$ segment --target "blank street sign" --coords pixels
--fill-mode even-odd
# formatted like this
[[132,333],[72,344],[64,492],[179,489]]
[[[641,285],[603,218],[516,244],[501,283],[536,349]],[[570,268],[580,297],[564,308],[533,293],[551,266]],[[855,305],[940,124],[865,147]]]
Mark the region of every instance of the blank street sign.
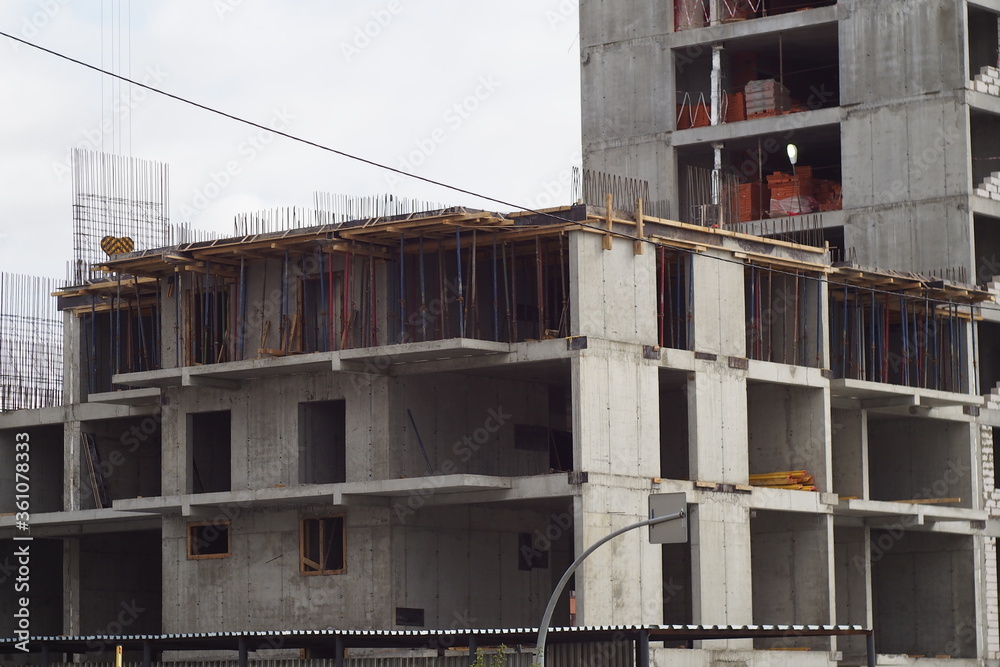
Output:
[[[682,518],[649,525],[649,539],[652,544],[662,544],[685,543],[688,541],[687,515]],[[686,494],[682,493],[651,494],[649,498],[650,519],[687,510]]]

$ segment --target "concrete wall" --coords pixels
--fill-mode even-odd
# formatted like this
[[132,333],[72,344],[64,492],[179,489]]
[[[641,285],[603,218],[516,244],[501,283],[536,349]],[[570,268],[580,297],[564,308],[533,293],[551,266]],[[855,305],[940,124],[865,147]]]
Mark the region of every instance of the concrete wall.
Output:
[[[10,539],[0,540],[0,630],[0,637],[13,637],[16,624],[13,614],[19,610],[19,599],[24,596],[30,597],[30,630],[32,635],[57,635],[63,633],[63,605],[69,602],[63,598],[62,540],[35,539],[30,542],[16,541]],[[21,564],[16,552],[25,545],[29,546],[29,569],[26,580],[20,570]],[[29,586],[27,590],[17,588],[25,585]]]
[[[16,478],[16,463],[25,463],[24,459],[17,459],[17,443],[26,442],[29,446],[27,451],[28,457],[27,485],[29,490],[30,513],[55,512],[63,510],[63,463],[62,446],[63,430],[61,425],[49,426],[38,426],[0,431],[0,469],[3,473],[0,477],[0,514],[17,512],[17,484],[24,481]],[[27,439],[17,436],[23,433],[27,434]]]
[[[90,535],[78,538],[78,559],[75,564],[79,598],[75,610],[79,632],[86,634],[130,634],[159,633],[161,629],[161,586],[160,531],[141,531],[136,532]],[[176,581],[166,580],[169,586],[175,585]]]
[[819,491],[829,491],[828,473],[830,468],[829,438],[828,409],[824,396],[824,390],[766,383],[755,383],[748,386],[747,395],[749,474],[754,474],[805,469],[816,477],[816,486]]
[[851,409],[832,409],[831,416],[832,450],[831,455],[833,485],[831,491],[840,495],[867,499],[869,495],[867,414],[863,410]]
[[872,530],[871,540],[879,548],[872,555],[875,642],[880,653],[904,653],[922,655],[949,655],[956,658],[971,658],[977,655],[977,614],[975,587],[975,557],[972,537],[891,530],[881,531]]
[[882,104],[887,101],[953,90],[965,87],[965,62],[956,55],[965,53],[963,2],[914,2],[888,3],[877,0],[841,0],[839,4],[841,68],[842,73],[841,100],[843,106],[859,104]]
[[389,437],[387,380],[373,376],[357,377],[345,374],[321,373],[268,378],[267,382],[251,381],[234,390],[195,387],[173,388],[166,391],[163,412],[163,468],[162,491],[164,495],[189,493],[192,488],[188,473],[191,453],[186,413],[230,410],[232,419],[231,482],[233,490],[296,485],[299,479],[298,403],[306,401],[327,400],[346,400],[347,481],[359,481],[396,476],[387,468],[392,445]]
[[[163,632],[193,632],[211,628],[221,631],[336,627],[391,628],[389,508],[312,506],[293,509],[250,509],[234,504],[188,517],[170,516],[164,518],[162,549],[163,573]],[[299,519],[340,514],[346,514],[346,571],[336,575],[306,576],[299,573]],[[230,519],[231,557],[199,560],[187,559],[187,522]]]
[[[840,624],[854,624],[872,628],[871,569],[871,558],[869,544],[869,531],[861,527],[835,526],[834,531],[836,622]],[[866,651],[866,637],[838,637],[836,646],[848,657],[863,656]]]
[[575,335],[600,337],[628,343],[653,344],[657,341],[656,257],[649,249],[642,255],[634,254],[632,242],[614,238],[611,250],[603,250],[601,235],[588,233],[576,233],[569,236],[570,266],[570,302],[574,304],[571,314],[571,330]]
[[[532,627],[538,624],[555,584],[573,559],[573,532],[572,501],[567,498],[563,502],[553,501],[548,509],[516,509],[493,505],[425,508],[414,514],[394,517],[391,541],[392,578],[389,586],[392,608],[401,607],[423,610],[426,628],[503,627]],[[531,534],[530,552],[524,554],[534,567],[525,570],[519,567],[519,534]],[[554,625],[569,624],[565,594],[553,620]],[[392,618],[388,627],[399,627]]]
[[[386,448],[388,465],[386,477],[417,477],[435,474],[470,473],[492,475],[526,475],[541,474],[548,471],[550,460],[547,440],[540,443],[517,440],[517,427],[521,425],[548,429],[550,425],[549,386],[542,383],[448,374],[429,374],[394,378],[389,382],[390,410]],[[429,472],[421,448],[421,441],[431,466]]]
[[969,423],[911,418],[877,420],[870,418],[868,423],[870,492],[872,500],[891,500],[947,498],[961,498],[961,502],[951,506],[979,507],[982,501],[976,497],[974,475],[978,475],[979,463],[973,466],[974,436]]
[[[100,460],[98,467],[107,482],[112,500],[128,498],[159,496],[162,471],[160,464],[161,444],[160,440],[159,421],[153,418],[131,418],[82,422],[82,431],[93,435]],[[96,507],[85,450],[81,443],[81,508],[88,509]]]
[[[828,516],[758,510],[750,520],[754,624],[830,624],[833,618],[833,592],[831,588],[832,558],[832,519]],[[801,642],[816,648],[829,648],[830,639],[817,638]],[[758,647],[782,646],[781,640],[756,640]]]

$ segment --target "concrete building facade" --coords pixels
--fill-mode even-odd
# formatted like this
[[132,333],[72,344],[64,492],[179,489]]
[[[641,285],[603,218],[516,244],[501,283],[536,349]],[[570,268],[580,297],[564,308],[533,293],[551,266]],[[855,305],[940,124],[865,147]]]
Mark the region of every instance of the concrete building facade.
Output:
[[[690,516],[688,544],[652,546],[643,530],[624,535],[595,553],[574,577],[575,610],[563,599],[555,624],[857,624],[873,628],[883,664],[997,664],[1000,659],[993,428],[1000,425],[993,280],[972,280],[987,266],[997,212],[979,157],[989,158],[994,99],[973,82],[996,49],[997,2],[846,1],[801,8],[785,1],[629,3],[582,0],[585,167],[649,181],[649,200],[668,200],[680,221],[646,216],[630,186],[544,213],[500,214],[457,208],[297,228],[114,255],[104,265],[111,279],[67,287],[58,296],[65,332],[64,405],[0,414],[0,470],[14,469],[23,435],[31,442],[32,633],[80,635],[326,628],[534,627],[555,583],[576,555],[613,530],[647,517],[650,493],[685,493]],[[751,182],[787,168],[788,142],[798,145],[801,161],[842,184],[843,208],[789,218],[698,225],[683,221],[704,200],[691,175],[712,168]],[[729,639],[656,647],[657,665],[862,665],[863,638]],[[678,92],[719,95],[731,57],[759,81],[775,76],[806,109],[678,130]],[[16,479],[0,477],[0,584],[10,586],[17,525]],[[0,595],[0,636],[13,636],[14,599]]]

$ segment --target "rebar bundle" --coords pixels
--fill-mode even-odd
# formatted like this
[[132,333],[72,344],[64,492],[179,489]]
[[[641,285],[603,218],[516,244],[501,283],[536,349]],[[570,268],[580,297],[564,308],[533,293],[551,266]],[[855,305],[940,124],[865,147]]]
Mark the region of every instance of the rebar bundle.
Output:
[[440,210],[448,207],[443,204],[388,195],[356,196],[318,192],[314,192],[314,206],[317,218],[317,224],[341,224],[348,221],[363,220],[401,215],[408,215],[420,212]]
[[22,409],[30,409],[60,405],[62,397],[62,321],[51,293],[59,287],[58,280],[10,273],[0,273],[0,412]]
[[171,229],[169,224],[168,169],[166,164],[81,149],[73,149],[73,238],[74,250],[72,282],[79,284],[106,278],[105,274],[92,268],[107,257],[100,245],[104,237],[129,238],[137,251],[171,245]]
[[588,206],[604,207],[607,194],[612,194],[616,209],[635,215],[638,200],[642,199],[645,216],[669,218],[669,208],[667,200],[649,201],[649,181],[580,168],[573,167],[571,190],[573,202],[579,201]]

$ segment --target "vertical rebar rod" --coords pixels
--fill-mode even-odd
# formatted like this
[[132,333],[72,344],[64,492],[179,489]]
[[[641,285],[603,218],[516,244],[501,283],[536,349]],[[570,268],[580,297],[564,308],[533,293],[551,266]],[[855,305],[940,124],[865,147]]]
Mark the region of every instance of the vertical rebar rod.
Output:
[[457,226],[455,232],[458,287],[459,321],[459,332],[461,338],[465,338],[465,311],[462,268],[461,239],[460,230]]

